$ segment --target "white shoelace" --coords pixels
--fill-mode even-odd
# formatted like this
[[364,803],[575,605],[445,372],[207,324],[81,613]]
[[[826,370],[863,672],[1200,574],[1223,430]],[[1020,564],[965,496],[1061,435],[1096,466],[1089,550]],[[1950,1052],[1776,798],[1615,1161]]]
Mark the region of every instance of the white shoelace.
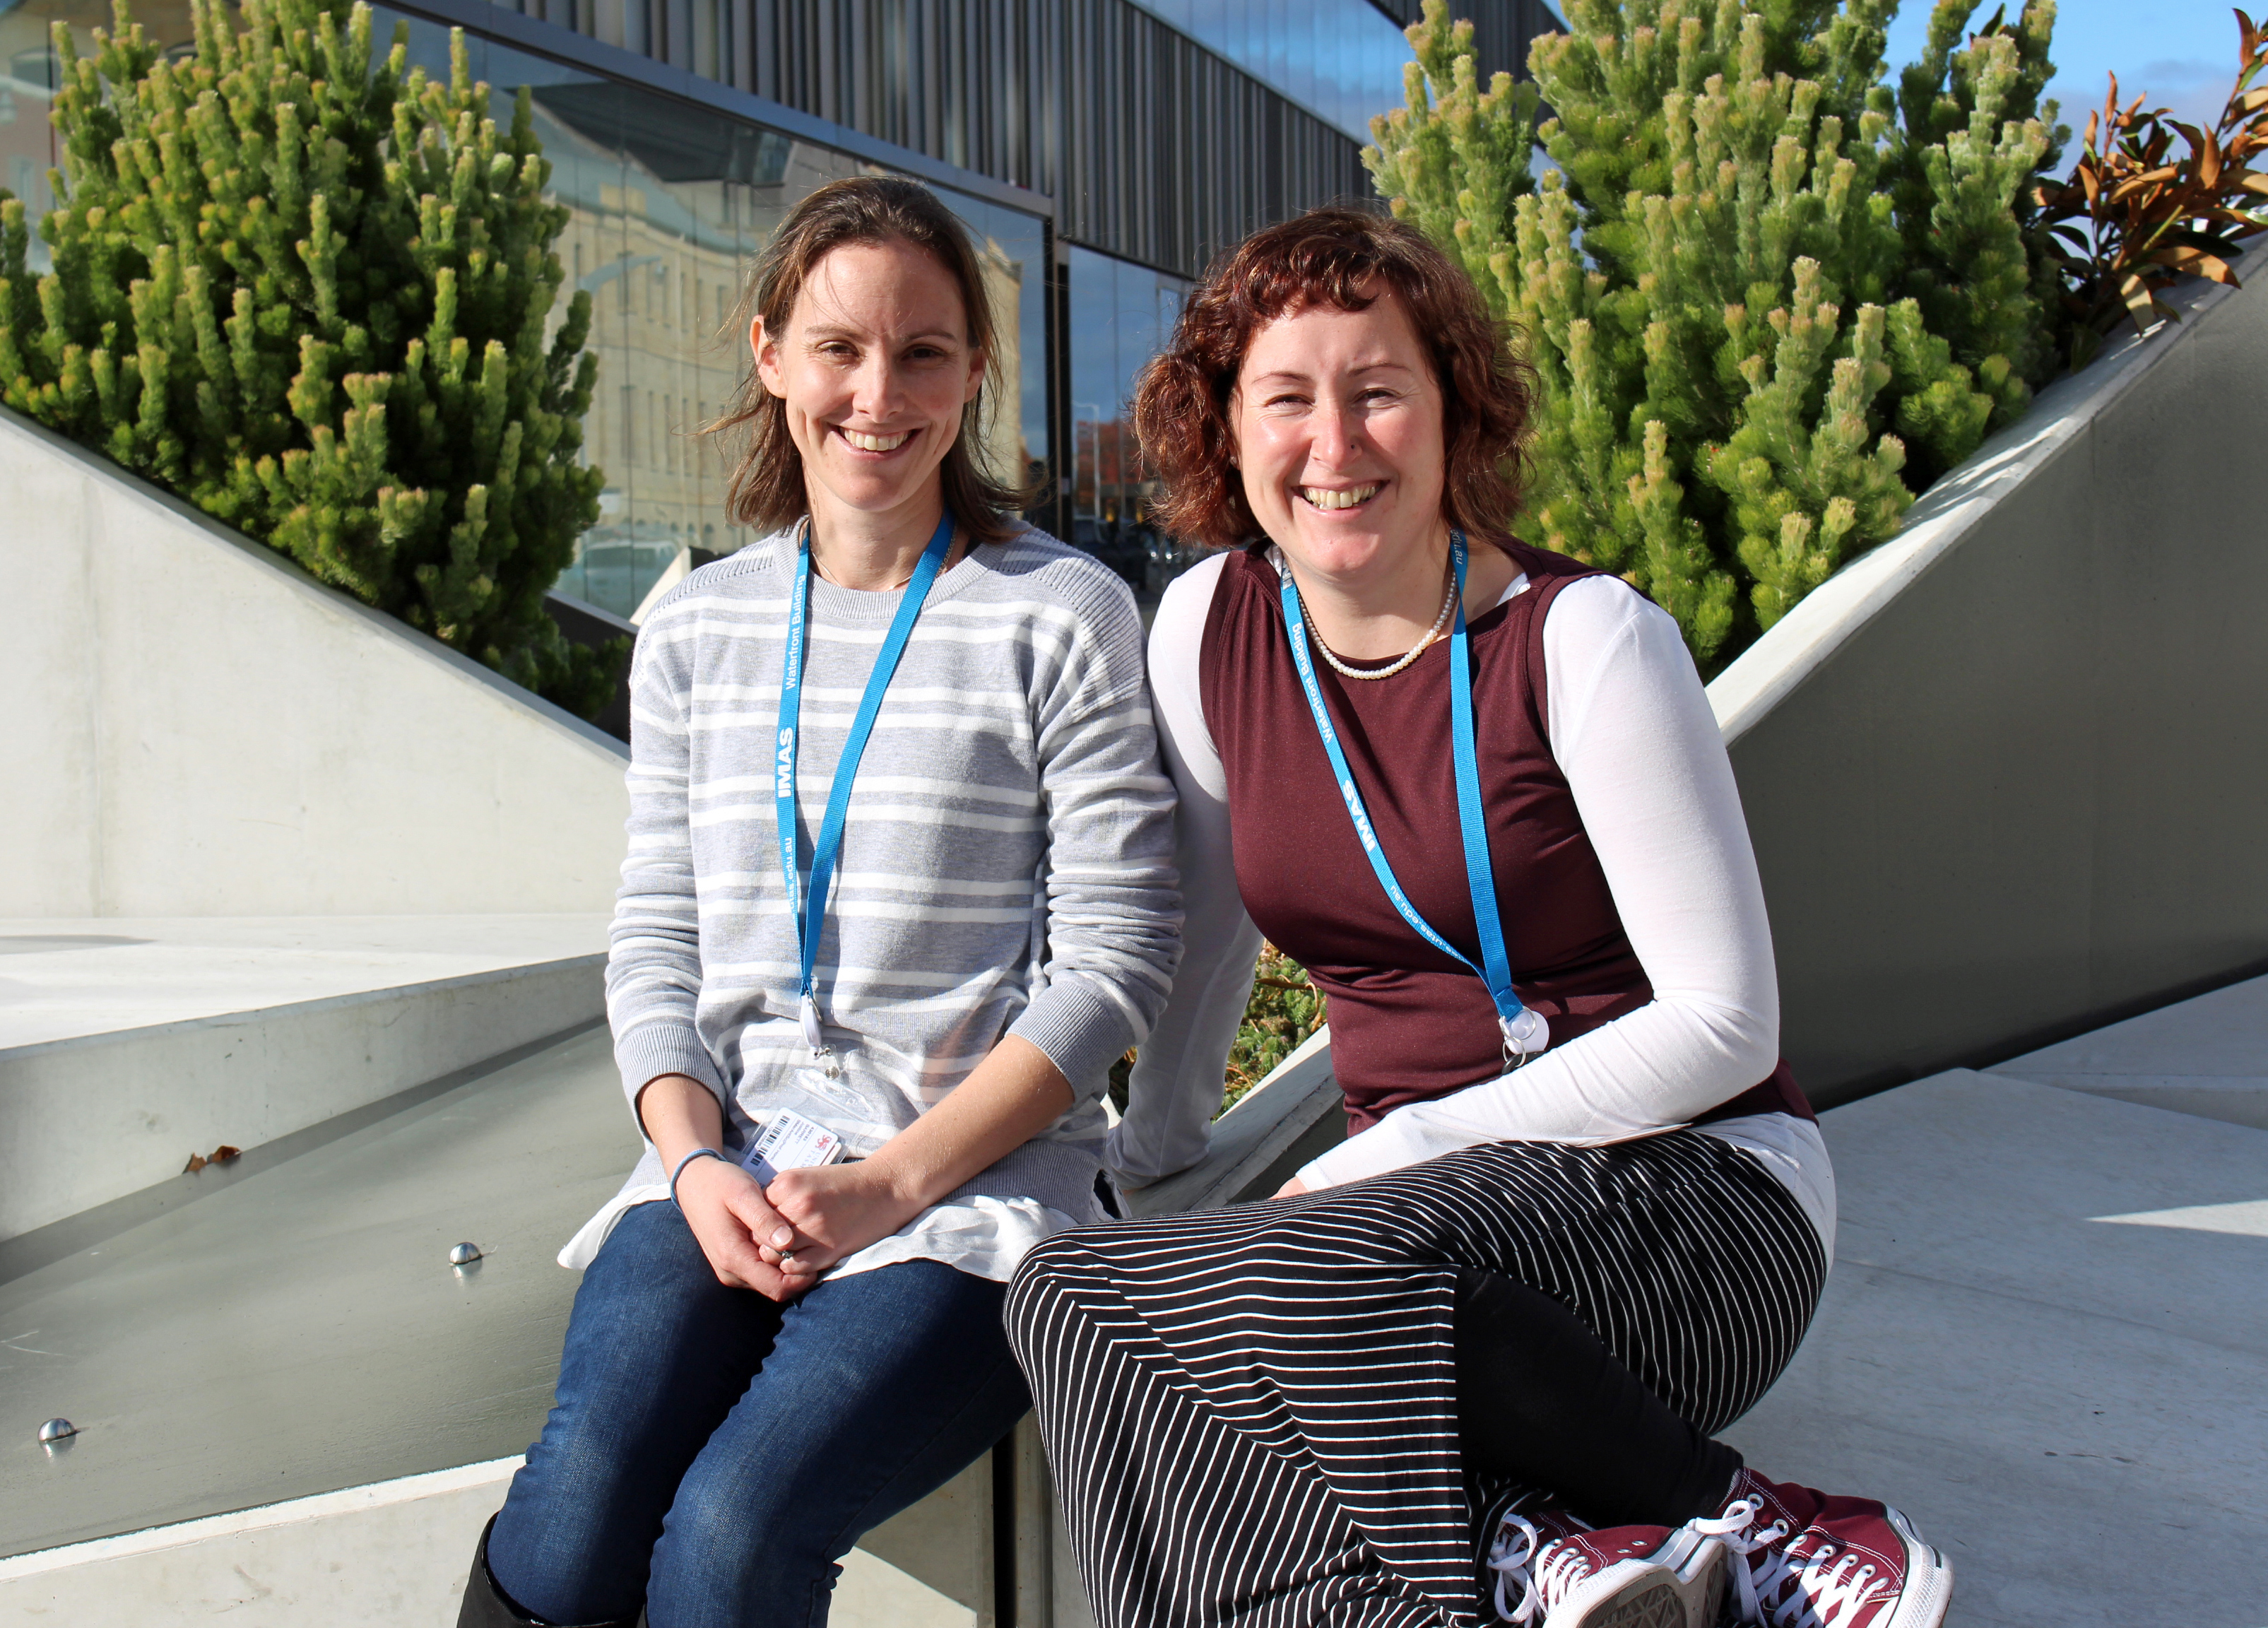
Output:
[[[1866,1602],[1878,1569],[1870,1562],[1860,1564],[1857,1552],[1824,1544],[1799,1565],[1781,1546],[1791,1535],[1786,1521],[1777,1520],[1760,1530],[1753,1530],[1763,1506],[1756,1500],[1744,1499],[1733,1503],[1721,1519],[1692,1521],[1691,1530],[1722,1541],[1739,1561],[1734,1572],[1744,1623],[1769,1624],[1769,1628],[1851,1628]],[[1768,1609],[1762,1602],[1767,1598],[1777,1602]]]
[[[1487,1565],[1497,1574],[1493,1594],[1495,1609],[1499,1618],[1522,1627],[1539,1618],[1549,1604],[1550,1595],[1580,1580],[1590,1571],[1589,1559],[1571,1545],[1551,1555],[1538,1571],[1534,1563],[1543,1541],[1535,1525],[1518,1514],[1507,1514],[1490,1551]],[[1510,1587],[1517,1587],[1521,1594],[1518,1606],[1508,1604],[1507,1595]]]
[[[1488,1555],[1487,1565],[1496,1575],[1492,1601],[1499,1619],[1524,1626],[1535,1617],[1541,1603],[1530,1566],[1541,1541],[1535,1526],[1517,1514],[1507,1514]],[[1516,1608],[1507,1602],[1507,1588],[1518,1586],[1521,1597]],[[1513,1552],[1516,1542],[1521,1544],[1517,1554]]]

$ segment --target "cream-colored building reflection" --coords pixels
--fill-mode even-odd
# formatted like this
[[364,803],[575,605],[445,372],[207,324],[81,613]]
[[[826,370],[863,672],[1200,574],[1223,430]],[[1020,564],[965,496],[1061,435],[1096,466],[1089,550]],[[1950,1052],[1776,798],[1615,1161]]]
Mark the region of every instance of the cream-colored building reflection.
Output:
[[[785,211],[820,184],[872,168],[832,150],[475,41],[475,70],[493,85],[495,116],[508,122],[520,77],[533,81],[537,132],[552,166],[551,193],[571,213],[556,247],[569,285],[593,296],[592,348],[600,359],[597,387],[585,422],[585,458],[605,470],[600,519],[584,537],[559,591],[631,615],[665,577],[681,573],[694,549],[724,554],[753,540],[723,512],[730,446],[698,431],[728,405],[748,357],[740,310],[746,274]],[[1044,357],[1027,380],[1026,335],[1035,333],[1040,284],[1035,262],[1027,308],[1027,260],[1035,262],[1041,239],[1037,220],[946,193],[946,200],[972,219],[1001,349],[995,404],[984,433],[987,459],[1003,477],[1025,478],[1033,455],[1025,436],[1027,394],[1038,408]],[[70,23],[82,51],[92,51],[91,28],[110,23],[110,0],[31,0],[0,17],[0,181],[25,200],[33,220],[51,204],[46,173],[57,157],[48,118],[55,73],[48,25],[58,17]],[[195,34],[186,4],[140,2],[135,17],[159,45],[188,51]],[[446,72],[446,31],[413,22],[412,60]]]
[[[727,408],[747,362],[744,283],[754,258],[792,204],[821,184],[864,167],[829,150],[714,120],[721,146],[691,150],[681,126],[658,131],[634,128],[646,99],[619,86],[585,83],[538,90],[539,129],[554,166],[553,192],[573,213],[558,248],[572,286],[591,292],[601,379],[585,425],[587,453],[608,471],[600,522],[586,535],[569,592],[629,615],[689,549],[726,553],[753,539],[723,512],[733,441],[700,432]],[[986,426],[986,456],[996,470],[1012,477],[1025,469],[1020,350],[1024,268],[995,239],[982,237],[982,264],[1001,343],[1000,393]],[[695,166],[717,173],[687,178]]]

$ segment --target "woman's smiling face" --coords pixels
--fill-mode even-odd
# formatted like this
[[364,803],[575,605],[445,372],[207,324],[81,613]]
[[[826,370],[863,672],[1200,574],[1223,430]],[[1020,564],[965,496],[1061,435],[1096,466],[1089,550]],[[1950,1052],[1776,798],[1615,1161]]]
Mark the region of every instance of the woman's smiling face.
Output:
[[1305,306],[1278,317],[1254,334],[1240,369],[1230,415],[1246,497],[1266,534],[1297,563],[1329,577],[1346,578],[1395,569],[1411,548],[1421,548],[1440,527],[1445,474],[1443,397],[1425,348],[1398,299],[1381,290],[1366,310],[1350,313],[1328,305]]
[[968,343],[966,312],[954,277],[937,258],[918,246],[901,242],[843,244],[823,255],[803,284],[784,333],[768,335],[759,319],[750,333],[763,387],[784,401],[790,434],[800,453],[814,512],[828,504],[876,517],[933,497],[939,466],[960,433],[964,404],[976,396],[983,380],[984,357]]

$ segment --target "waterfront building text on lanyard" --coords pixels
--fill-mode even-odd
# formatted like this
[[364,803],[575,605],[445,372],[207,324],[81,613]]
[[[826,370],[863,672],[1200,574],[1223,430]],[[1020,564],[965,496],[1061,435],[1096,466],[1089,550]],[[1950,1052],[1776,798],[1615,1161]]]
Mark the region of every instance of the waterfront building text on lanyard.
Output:
[[839,1064],[825,1042],[815,988],[816,957],[828,891],[840,851],[853,780],[882,699],[952,541],[955,520],[948,509],[923,552],[881,645],[834,773],[826,809],[814,846],[808,889],[799,889],[799,812],[796,792],[797,756],[811,568],[809,521],[800,530],[791,597],[776,741],[776,808],[788,912],[798,939],[799,964],[799,1016],[803,1036],[814,1055],[825,1060],[829,1074],[840,1073]]
[[1479,785],[1469,655],[1463,599],[1468,556],[1464,534],[1451,530],[1454,614],[1450,642],[1452,725],[1455,785],[1465,866],[1483,959],[1479,967],[1448,943],[1416,910],[1397,880],[1380,843],[1330,718],[1311,656],[1301,602],[1287,564],[1281,570],[1280,597],[1294,663],[1340,792],[1364,851],[1386,894],[1400,915],[1425,940],[1481,976],[1496,1007],[1507,1067],[1518,1067],[1549,1045],[1548,1022],[1541,1014],[1524,1007],[1513,990],[1488,848]]

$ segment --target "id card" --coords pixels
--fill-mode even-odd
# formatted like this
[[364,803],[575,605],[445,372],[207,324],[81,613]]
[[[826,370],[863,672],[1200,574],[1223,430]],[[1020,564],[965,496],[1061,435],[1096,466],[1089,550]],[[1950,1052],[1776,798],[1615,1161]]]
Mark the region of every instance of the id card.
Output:
[[767,1185],[783,1170],[828,1165],[841,1160],[845,1148],[842,1138],[821,1124],[791,1110],[782,1109],[775,1111],[741,1163],[761,1183]]

